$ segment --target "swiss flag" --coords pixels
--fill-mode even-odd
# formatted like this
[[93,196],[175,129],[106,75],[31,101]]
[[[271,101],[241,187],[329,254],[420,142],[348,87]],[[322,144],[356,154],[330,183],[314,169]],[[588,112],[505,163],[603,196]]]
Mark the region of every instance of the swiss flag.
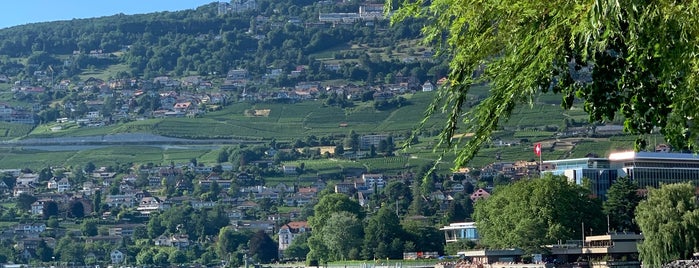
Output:
[[534,151],[537,156],[541,156],[541,145],[542,144],[538,143],[534,145]]

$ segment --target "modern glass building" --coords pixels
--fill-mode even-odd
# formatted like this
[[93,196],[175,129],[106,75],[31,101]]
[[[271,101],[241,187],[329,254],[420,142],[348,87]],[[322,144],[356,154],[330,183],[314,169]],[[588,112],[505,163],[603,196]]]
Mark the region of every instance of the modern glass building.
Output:
[[555,175],[564,175],[577,184],[583,184],[583,178],[589,179],[593,194],[605,200],[607,190],[617,178],[627,176],[641,188],[652,187],[658,187],[663,184],[688,182],[689,180],[699,186],[699,155],[695,154],[681,153],[649,152],[621,152],[610,154],[608,158],[585,158],[544,161],[542,167],[542,173],[549,172]]
[[461,240],[465,240],[478,241],[479,239],[478,233],[476,227],[475,222],[461,222],[457,223],[452,223],[448,226],[445,226],[439,229],[445,232],[445,239],[447,243],[454,242]]
[[565,175],[570,181],[580,185],[583,184],[585,177],[589,181],[593,195],[604,199],[606,195],[607,190],[619,175],[617,170],[610,168],[610,163],[609,159],[603,158],[580,158],[576,159],[571,159],[548,161],[544,161],[542,167],[542,173],[548,172],[554,175]]

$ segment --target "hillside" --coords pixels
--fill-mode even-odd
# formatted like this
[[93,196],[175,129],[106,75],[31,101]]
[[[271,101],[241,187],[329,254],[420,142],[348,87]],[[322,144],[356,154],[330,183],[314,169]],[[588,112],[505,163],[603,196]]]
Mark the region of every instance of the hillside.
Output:
[[[393,26],[378,12],[383,5],[369,1],[331,5],[310,1],[292,1],[288,3],[258,1],[257,6],[240,9],[225,3],[214,3],[192,10],[135,15],[122,15],[25,25],[0,30],[0,103],[8,112],[0,115],[0,140],[101,136],[123,133],[139,133],[189,139],[238,139],[265,143],[275,140],[293,147],[313,137],[323,140],[325,146],[342,143],[348,134],[390,134],[400,141],[407,139],[422,119],[434,94],[422,91],[426,85],[435,86],[447,72],[448,55],[435,56],[432,50],[418,42],[421,22],[413,20]],[[536,99],[532,106],[520,108],[493,138],[493,145],[483,149],[473,162],[473,166],[483,166],[495,160],[512,161],[529,159],[532,142],[543,142],[555,158],[582,156],[588,153],[603,154],[614,148],[628,148],[626,140],[582,139],[559,141],[560,134],[571,129],[587,127],[587,115],[578,108],[562,113],[559,96],[546,94]],[[65,159],[65,165],[81,165],[84,159],[76,156],[74,150],[62,150],[65,157],[51,153],[8,147],[6,167],[15,167],[18,158],[32,166],[46,166],[50,160]],[[223,144],[212,148],[182,151],[174,158],[157,156],[169,154],[151,147],[153,157],[135,157],[126,152],[121,160],[103,159],[104,163],[185,161],[201,157],[212,163]],[[417,136],[423,141],[410,152],[416,158],[437,159],[432,147],[442,119],[439,114],[428,122]],[[333,16],[372,9],[376,11],[349,21],[332,21]],[[475,105],[488,94],[488,87],[474,87],[468,105]],[[97,154],[119,154],[120,150],[107,150]],[[29,152],[36,158],[32,162],[22,156]],[[500,147],[502,143],[520,145],[513,147]]]

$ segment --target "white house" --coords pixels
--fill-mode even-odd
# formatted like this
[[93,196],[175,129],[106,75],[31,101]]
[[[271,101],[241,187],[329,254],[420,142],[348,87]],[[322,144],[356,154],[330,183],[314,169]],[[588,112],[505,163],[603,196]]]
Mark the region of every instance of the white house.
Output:
[[68,179],[64,177],[65,178],[63,178],[57,182],[57,192],[61,193],[64,192],[68,191],[71,189],[71,185]]
[[434,90],[435,88],[434,83],[433,85],[430,81],[426,81],[422,86],[422,91],[425,92],[429,92]]
[[284,250],[286,250],[295,238],[303,233],[310,232],[311,230],[306,221],[294,221],[286,224],[280,227],[279,232],[279,237],[278,241],[279,245],[278,249],[281,257]]

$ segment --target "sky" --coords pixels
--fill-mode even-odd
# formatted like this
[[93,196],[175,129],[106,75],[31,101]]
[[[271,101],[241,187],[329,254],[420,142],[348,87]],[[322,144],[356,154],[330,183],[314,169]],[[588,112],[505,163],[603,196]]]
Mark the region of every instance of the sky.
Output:
[[59,1],[53,0],[14,0],[12,1],[3,1],[3,10],[0,14],[0,29],[30,23],[98,17],[107,16],[123,13],[127,15],[166,11],[175,11],[189,9],[195,9],[200,6],[218,1],[214,0],[63,0]]

